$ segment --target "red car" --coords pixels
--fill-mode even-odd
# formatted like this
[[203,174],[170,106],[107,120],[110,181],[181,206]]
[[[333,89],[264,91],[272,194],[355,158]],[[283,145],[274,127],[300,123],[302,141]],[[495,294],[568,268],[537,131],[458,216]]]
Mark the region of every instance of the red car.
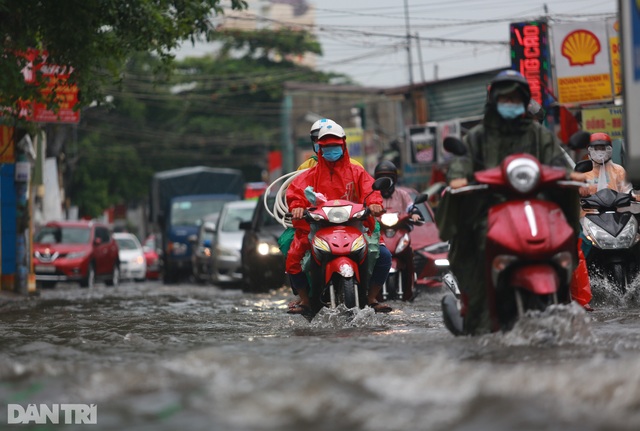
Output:
[[[425,223],[421,225],[416,225],[410,234],[412,247],[414,256],[414,268],[417,278],[415,282],[415,287],[441,288],[442,277],[449,269],[448,255],[449,243],[440,239],[438,229],[436,225],[433,211],[431,207],[424,203],[417,205],[424,217]],[[398,187],[407,191],[413,200],[417,194],[417,191],[411,188],[405,187]]]
[[146,238],[143,244],[143,249],[147,267],[146,272],[146,278],[149,280],[158,280],[161,276],[161,260],[159,254],[159,250],[161,250],[161,246],[160,241],[157,235],[152,234]]
[[104,281],[108,286],[118,285],[120,280],[119,253],[117,244],[108,225],[91,221],[59,221],[48,223],[40,229],[34,238],[33,251],[33,259],[36,281],[42,287],[54,287],[57,282],[79,282],[81,287],[93,287],[98,280]]

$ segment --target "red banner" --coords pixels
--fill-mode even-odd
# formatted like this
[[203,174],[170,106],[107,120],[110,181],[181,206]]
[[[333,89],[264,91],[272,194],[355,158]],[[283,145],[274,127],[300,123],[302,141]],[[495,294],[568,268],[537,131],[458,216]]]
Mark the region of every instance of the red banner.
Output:
[[40,72],[46,81],[46,87],[42,90],[42,94],[46,99],[55,93],[55,101],[59,108],[57,112],[47,108],[44,103],[26,102],[21,107],[20,116],[30,121],[38,122],[57,123],[78,123],[80,118],[80,112],[72,110],[78,102],[78,89],[76,85],[70,85],[66,83],[74,69],[45,63],[47,56],[46,52],[41,52],[37,50],[29,50],[24,56],[29,62],[23,71],[26,83],[35,82],[36,78],[36,72]]

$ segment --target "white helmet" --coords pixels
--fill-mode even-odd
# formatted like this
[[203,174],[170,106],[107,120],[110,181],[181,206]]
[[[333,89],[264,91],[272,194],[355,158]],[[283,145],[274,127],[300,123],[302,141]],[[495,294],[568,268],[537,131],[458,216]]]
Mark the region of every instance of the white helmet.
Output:
[[313,123],[310,130],[310,135],[312,142],[316,142],[314,141],[318,139],[318,134],[320,129],[325,126],[328,125],[336,125],[335,121],[325,118],[323,118]]
[[318,135],[318,139],[321,139],[326,136],[335,136],[342,139],[346,138],[346,134],[343,128],[339,124],[332,122],[334,124],[328,124],[325,126],[321,127]]

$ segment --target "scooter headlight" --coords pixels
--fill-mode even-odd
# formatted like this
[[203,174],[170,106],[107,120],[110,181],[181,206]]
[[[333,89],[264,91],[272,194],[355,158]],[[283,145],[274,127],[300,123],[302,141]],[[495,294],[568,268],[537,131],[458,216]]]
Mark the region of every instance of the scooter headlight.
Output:
[[532,160],[523,158],[518,158],[509,163],[506,169],[507,178],[512,188],[521,193],[528,193],[535,189],[540,180],[540,170],[539,165]]
[[397,224],[399,220],[399,216],[398,213],[384,213],[380,218],[380,222],[385,225],[388,226],[393,226]]
[[351,213],[352,206],[341,206],[339,207],[332,207],[324,210],[327,216],[328,221],[332,223],[343,223],[349,220],[349,217]]
[[638,223],[635,217],[631,217],[620,233],[615,237],[585,217],[583,220],[583,228],[589,240],[590,240],[598,247],[602,249],[623,249],[632,247],[638,240],[637,234],[638,230]]

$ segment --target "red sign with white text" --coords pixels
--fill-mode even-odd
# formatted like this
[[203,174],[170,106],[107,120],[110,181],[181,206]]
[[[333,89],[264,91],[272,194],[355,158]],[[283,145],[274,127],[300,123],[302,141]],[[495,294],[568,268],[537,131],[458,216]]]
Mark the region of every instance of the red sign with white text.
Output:
[[78,89],[76,85],[70,85],[66,83],[74,69],[53,65],[46,64],[47,53],[34,50],[30,50],[24,55],[29,62],[23,71],[26,83],[35,82],[36,76],[36,71],[39,71],[46,80],[46,86],[42,91],[43,96],[48,97],[52,94],[55,94],[55,100],[58,105],[57,113],[47,108],[44,103],[26,102],[21,108],[21,115],[30,121],[52,123],[78,123],[80,118],[80,112],[72,110],[78,102]]

